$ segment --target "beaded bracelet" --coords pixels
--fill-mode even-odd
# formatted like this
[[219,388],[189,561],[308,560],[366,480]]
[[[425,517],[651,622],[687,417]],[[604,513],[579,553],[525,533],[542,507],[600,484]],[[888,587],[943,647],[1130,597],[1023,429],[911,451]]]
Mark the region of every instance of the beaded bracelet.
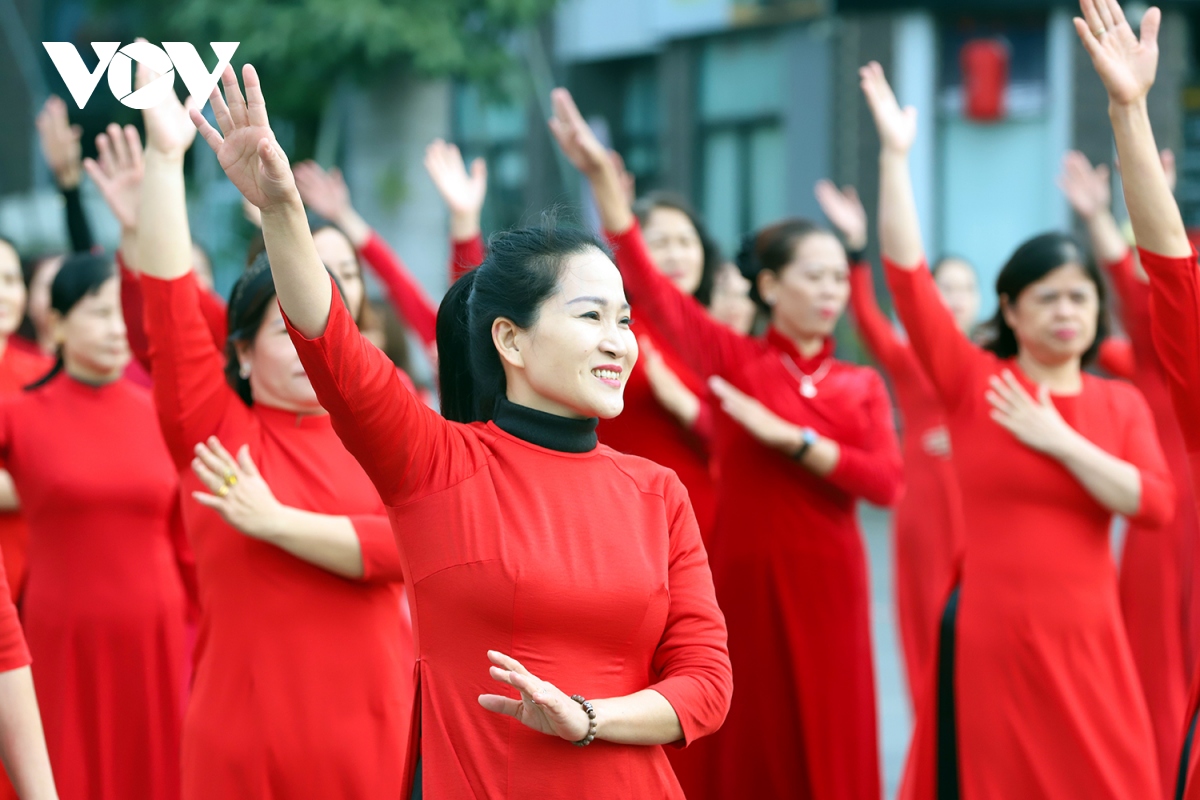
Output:
[[590,745],[595,738],[597,733],[596,713],[592,704],[580,695],[572,695],[571,699],[581,705],[589,719],[589,730],[587,734],[583,739],[573,742],[574,746],[583,747]]

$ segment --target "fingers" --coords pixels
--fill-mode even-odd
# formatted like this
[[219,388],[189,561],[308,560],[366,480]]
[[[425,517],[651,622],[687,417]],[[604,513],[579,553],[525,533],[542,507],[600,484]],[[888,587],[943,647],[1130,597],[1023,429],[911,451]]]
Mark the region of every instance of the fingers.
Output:
[[127,169],[131,158],[123,132],[120,126],[115,123],[111,123],[107,126],[106,131],[110,144],[116,168],[122,170]]
[[492,663],[505,669],[517,672],[530,677],[531,673],[517,660],[498,651],[489,650],[487,654]]
[[484,694],[479,696],[478,700],[481,706],[487,710],[495,713],[504,714],[509,716],[516,717],[520,711],[522,706],[522,701],[500,695],[490,694]]
[[271,180],[278,181],[285,179],[289,168],[281,150],[271,139],[264,137],[259,141],[257,149],[263,173]]
[[[1093,0],[1093,3],[1102,26],[1099,30],[1109,31],[1116,26],[1116,22],[1109,4],[1110,0]],[[1112,1],[1115,6],[1115,0],[1111,0]]]
[[248,476],[254,477],[258,477],[259,475],[256,465],[251,457],[248,443],[243,445],[239,449],[237,457],[237,462],[242,471]]
[[110,138],[107,133],[97,134],[96,143],[100,165],[106,177],[113,175],[116,171],[115,158],[112,146],[110,142]]
[[1121,25],[1127,22],[1122,8],[1118,0],[1108,0],[1107,5],[1107,10],[1114,25]]
[[223,475],[218,474],[208,467],[206,463],[199,457],[192,459],[191,466],[194,473],[201,482],[210,492],[223,494],[228,492]]
[[1143,45],[1157,48],[1158,37],[1162,19],[1162,13],[1160,9],[1156,7],[1152,7],[1144,14],[1140,28],[1140,40]]
[[[234,130],[235,126],[228,107],[218,87],[214,86],[209,98],[209,104],[213,111],[214,118],[218,125],[222,134],[226,137]],[[189,113],[194,122],[196,118]]]
[[198,109],[193,108],[189,112],[189,117],[202,137],[214,152],[219,150],[224,141],[222,135],[208,123]]
[[248,63],[243,66],[243,82],[245,87],[247,116],[249,124],[253,126],[269,127],[269,122],[264,95],[262,91],[260,79],[252,64]]
[[214,440],[210,438],[207,443],[198,443],[194,449],[196,456],[206,468],[223,482],[228,475],[236,473],[228,460],[213,449],[212,444]]
[[215,510],[219,510],[225,505],[225,500],[214,495],[198,491],[192,491],[191,496],[202,505]]
[[551,91],[551,96],[556,118],[572,127],[586,126],[586,124],[570,92],[564,88],[559,87]]
[[[1077,34],[1088,55],[1092,58],[1094,62],[1103,57],[1103,50],[1095,33],[1097,23],[1093,23],[1087,19],[1076,17],[1073,21]],[[1087,8],[1090,4],[1090,0],[1081,0],[1081,7]]]
[[488,176],[486,160],[481,157],[476,157],[471,164],[471,177],[473,182],[486,186]]
[[124,129],[124,136],[126,148],[129,156],[129,164],[131,170],[140,171],[143,167],[143,148],[140,136],[135,126],[131,125],[126,125]]
[[227,65],[222,75],[221,83],[224,89],[225,101],[235,128],[245,127],[248,123],[246,104],[237,80],[236,74],[231,66]]
[[232,472],[236,471],[237,466],[236,462],[217,437],[213,436],[208,438],[208,444],[212,451],[223,463],[228,471]]

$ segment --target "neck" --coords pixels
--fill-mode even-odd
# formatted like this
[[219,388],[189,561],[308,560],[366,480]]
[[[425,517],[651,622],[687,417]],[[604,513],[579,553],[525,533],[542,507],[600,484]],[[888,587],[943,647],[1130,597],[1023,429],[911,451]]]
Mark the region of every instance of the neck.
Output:
[[791,328],[783,320],[772,317],[772,325],[796,347],[802,358],[809,359],[819,354],[824,347],[827,338],[826,334],[814,334],[796,330]]
[[39,347],[43,353],[54,358],[57,352],[57,345],[51,338],[47,337],[39,336],[37,342]]
[[123,370],[117,370],[113,372],[101,372],[90,369],[68,360],[64,364],[64,371],[72,378],[82,383],[94,386],[102,386],[112,383],[121,377]]
[[1045,384],[1053,394],[1074,394],[1081,390],[1082,383],[1080,358],[1074,358],[1059,364],[1044,364],[1026,351],[1022,350],[1018,355],[1016,360],[1021,369],[1029,379],[1038,384]]
[[520,406],[556,416],[577,420],[587,419],[587,417],[559,403],[548,399],[533,391],[525,384],[510,380],[506,393],[506,399],[510,402]]

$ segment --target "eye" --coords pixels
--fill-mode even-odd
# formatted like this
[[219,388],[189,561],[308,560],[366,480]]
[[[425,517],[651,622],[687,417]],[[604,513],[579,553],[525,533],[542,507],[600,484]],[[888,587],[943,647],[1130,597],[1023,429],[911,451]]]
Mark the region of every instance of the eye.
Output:
[[631,327],[634,323],[634,321],[630,316],[626,316],[621,318],[620,323],[621,324],[627,327]]
[[583,314],[581,317],[598,321],[600,320],[600,313],[597,311],[590,311]]

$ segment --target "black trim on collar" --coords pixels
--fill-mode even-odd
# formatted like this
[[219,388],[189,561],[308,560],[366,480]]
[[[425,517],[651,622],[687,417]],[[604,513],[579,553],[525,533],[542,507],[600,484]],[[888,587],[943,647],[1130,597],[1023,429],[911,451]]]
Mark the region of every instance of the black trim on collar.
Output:
[[503,396],[497,399],[493,414],[493,422],[502,430],[511,435],[541,447],[568,453],[584,453],[592,450],[599,444],[596,432],[599,418],[574,419],[551,414],[513,403]]

